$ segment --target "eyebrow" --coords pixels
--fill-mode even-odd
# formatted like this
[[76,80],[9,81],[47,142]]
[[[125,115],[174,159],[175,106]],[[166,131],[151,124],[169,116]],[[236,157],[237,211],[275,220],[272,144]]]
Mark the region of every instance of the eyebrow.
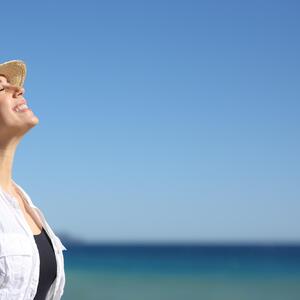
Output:
[[[6,79],[6,83],[10,83],[10,82],[6,76],[4,74],[0,74],[0,76],[7,78]],[[2,80],[2,78],[0,78],[0,82],[3,83],[4,83]]]

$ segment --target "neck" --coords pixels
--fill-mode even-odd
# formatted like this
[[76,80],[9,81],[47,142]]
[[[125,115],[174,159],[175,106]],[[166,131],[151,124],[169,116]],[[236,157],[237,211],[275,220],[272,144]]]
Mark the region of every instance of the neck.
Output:
[[0,142],[0,185],[5,192],[12,193],[14,189],[14,185],[13,183],[12,176],[13,162],[16,149],[18,143],[16,140],[12,140],[8,143],[2,144]]

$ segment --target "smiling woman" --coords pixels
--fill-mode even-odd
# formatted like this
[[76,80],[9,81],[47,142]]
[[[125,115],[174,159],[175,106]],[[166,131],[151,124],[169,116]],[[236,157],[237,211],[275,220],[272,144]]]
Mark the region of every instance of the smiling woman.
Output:
[[[24,62],[20,61],[10,61],[0,65],[0,131],[0,146],[4,144],[8,145],[8,141],[13,137],[18,137],[19,141],[28,130],[35,126],[39,121],[38,117],[29,109],[23,106],[23,111],[20,106],[26,104],[24,96],[25,91],[23,87],[26,74],[26,66]],[[2,184],[7,187],[7,182]],[[2,152],[2,146],[0,150]],[[0,179],[0,185],[1,183],[1,177]]]
[[64,261],[62,251],[66,249],[47,222],[44,215],[40,209],[34,205],[31,199],[24,189],[12,179],[12,170],[14,154],[19,143],[25,134],[32,128],[39,123],[39,119],[28,106],[24,96],[25,90],[23,86],[26,74],[26,64],[18,59],[0,64],[0,300],[17,300],[21,299],[36,300],[59,300],[63,294],[65,282]]

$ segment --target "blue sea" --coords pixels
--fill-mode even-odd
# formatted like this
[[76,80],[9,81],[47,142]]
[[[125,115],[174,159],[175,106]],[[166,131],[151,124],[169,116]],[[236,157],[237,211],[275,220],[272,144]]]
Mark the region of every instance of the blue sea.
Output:
[[82,245],[65,245],[68,251],[64,251],[66,280],[63,300],[156,300],[277,300],[300,300],[300,246],[266,246],[248,245],[240,246],[218,245]]

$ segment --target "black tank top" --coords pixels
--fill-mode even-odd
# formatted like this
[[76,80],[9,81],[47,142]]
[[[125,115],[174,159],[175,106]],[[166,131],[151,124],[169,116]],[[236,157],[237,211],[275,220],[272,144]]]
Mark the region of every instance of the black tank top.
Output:
[[36,294],[33,300],[45,300],[48,291],[51,285],[55,279],[57,275],[57,268],[56,259],[51,240],[44,229],[43,227],[40,234],[34,235],[35,241],[37,245],[39,251],[40,261],[40,270],[39,281]]

